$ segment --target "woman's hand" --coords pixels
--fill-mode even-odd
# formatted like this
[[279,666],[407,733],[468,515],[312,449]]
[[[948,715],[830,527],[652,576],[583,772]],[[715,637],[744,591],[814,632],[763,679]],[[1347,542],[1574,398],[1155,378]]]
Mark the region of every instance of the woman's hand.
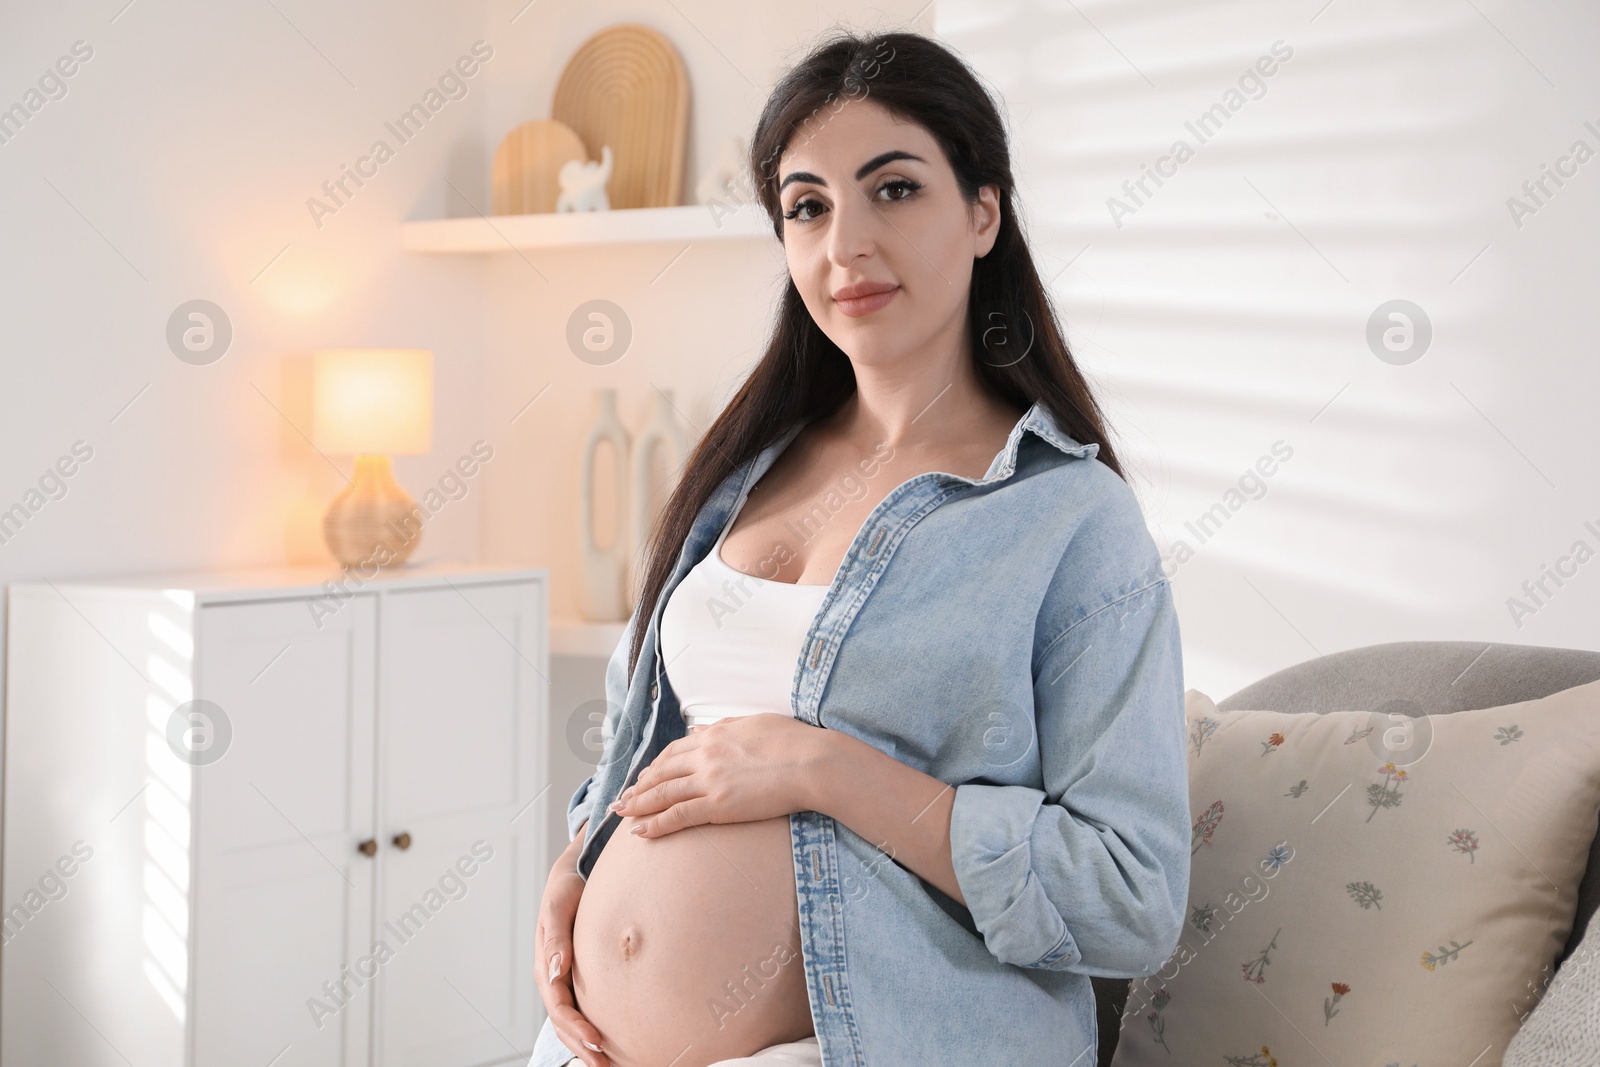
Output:
[[538,945],[538,984],[543,1002],[557,1035],[568,1048],[578,1050],[577,1054],[588,1067],[610,1067],[611,1061],[601,1050],[602,1040],[600,1033],[577,1009],[571,983],[572,936],[579,900],[586,883],[576,867],[576,856],[585,835],[580,827],[579,834],[553,865],[542,900],[536,929]]
[[787,715],[762,712],[726,717],[706,726],[691,727],[688,735],[667,745],[612,807],[621,815],[636,817],[632,832],[651,839],[699,824],[758,821],[812,808],[810,788],[818,762],[823,758],[829,732]]

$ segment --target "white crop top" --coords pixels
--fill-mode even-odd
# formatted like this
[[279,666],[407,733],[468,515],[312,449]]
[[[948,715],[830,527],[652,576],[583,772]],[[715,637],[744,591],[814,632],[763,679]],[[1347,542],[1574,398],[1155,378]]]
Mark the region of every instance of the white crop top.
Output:
[[805,637],[830,586],[780,582],[745,574],[721,560],[721,547],[738,514],[734,513],[708,553],[675,587],[663,610],[660,633],[663,662],[687,726],[706,724],[724,717],[766,712],[793,715],[791,689]]

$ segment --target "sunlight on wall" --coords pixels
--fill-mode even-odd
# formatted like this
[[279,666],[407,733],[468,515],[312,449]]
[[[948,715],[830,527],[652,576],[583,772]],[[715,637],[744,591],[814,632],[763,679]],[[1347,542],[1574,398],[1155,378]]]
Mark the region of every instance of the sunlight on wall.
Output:
[[[143,797],[146,816],[144,827],[145,859],[143,875],[144,907],[143,936],[146,952],[141,968],[148,982],[179,1024],[185,1022],[189,975],[191,799],[191,768],[175,758],[165,733],[173,709],[193,698],[192,677],[193,639],[172,617],[153,611],[147,617],[149,632],[165,650],[148,656],[144,674],[158,688],[147,694],[145,748],[149,782]],[[168,599],[185,602],[193,599],[186,594],[169,592]],[[193,611],[184,606],[185,617]]]
[[[1220,698],[1276,669],[1341,649],[1394,640],[1529,640],[1507,625],[1502,599],[1519,581],[1503,551],[1510,540],[1541,550],[1536,508],[1549,506],[1554,482],[1529,456],[1560,457],[1559,426],[1514,424],[1504,402],[1538,377],[1505,357],[1527,345],[1517,335],[1516,269],[1536,254],[1526,239],[1509,236],[1501,200],[1517,187],[1505,149],[1518,104],[1543,101],[1547,87],[1473,9],[1402,0],[1377,14],[1321,5],[1292,9],[1255,0],[1225,6],[1090,2],[1074,5],[940,0],[938,30],[1002,96],[1011,128],[1022,218],[1078,360],[1094,384],[1178,598],[1184,628],[1186,684]],[[1387,359],[1371,325],[1395,298],[1419,304],[1432,331],[1428,347],[1412,358]]]

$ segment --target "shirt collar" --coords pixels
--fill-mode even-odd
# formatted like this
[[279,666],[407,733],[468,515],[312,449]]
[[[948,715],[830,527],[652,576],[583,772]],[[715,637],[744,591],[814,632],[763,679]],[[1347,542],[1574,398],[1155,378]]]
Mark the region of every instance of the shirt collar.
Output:
[[[1091,458],[1097,455],[1100,447],[1098,443],[1080,443],[1064,430],[1049,409],[1041,402],[1036,401],[1018,423],[1023,430],[1031,430],[1063,452],[1081,458]],[[1015,452],[1008,438],[1007,450]],[[1020,434],[1014,429],[1013,438],[1020,438]]]
[[1078,458],[1093,458],[1100,448],[1098,443],[1080,443],[1065,431],[1044,403],[1037,400],[1014,426],[1002,450],[984,477],[974,484],[983,484],[1008,477],[1014,472],[1023,434],[1030,431],[1065,454]]
[[[1037,400],[1012,428],[1005,444],[984,476],[978,480],[960,479],[975,485],[983,485],[1010,477],[1015,470],[1023,433],[1030,431],[1068,456],[1085,459],[1094,457],[1099,451],[1099,443],[1080,443],[1064,430],[1045,404]],[[803,427],[804,421],[793,424],[747,465],[746,482],[758,480]]]

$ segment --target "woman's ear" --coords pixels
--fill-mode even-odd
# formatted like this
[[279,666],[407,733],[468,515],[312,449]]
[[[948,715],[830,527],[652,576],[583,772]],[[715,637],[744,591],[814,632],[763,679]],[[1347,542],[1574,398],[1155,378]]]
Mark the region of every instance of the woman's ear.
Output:
[[979,187],[977,203],[973,207],[973,215],[976,226],[975,233],[975,254],[977,258],[985,257],[993,247],[997,239],[1001,217],[999,202],[999,186],[992,184]]

